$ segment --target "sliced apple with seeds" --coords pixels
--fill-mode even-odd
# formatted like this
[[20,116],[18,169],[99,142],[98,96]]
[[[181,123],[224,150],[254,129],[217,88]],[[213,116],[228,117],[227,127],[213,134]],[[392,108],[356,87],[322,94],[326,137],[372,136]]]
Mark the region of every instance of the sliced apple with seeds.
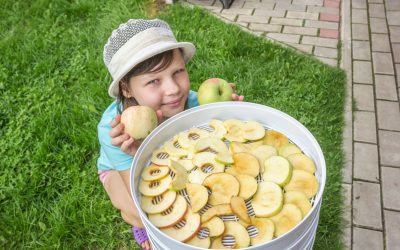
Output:
[[141,207],[146,213],[151,214],[156,214],[161,213],[167,210],[175,201],[177,194],[176,192],[172,191],[166,191],[166,192],[154,197],[146,196],[142,196],[141,203]]
[[312,207],[312,206],[309,200],[306,195],[302,192],[298,191],[288,191],[284,193],[284,203],[287,204],[291,204],[295,205],[301,210],[303,218],[306,216]]
[[287,157],[287,158],[292,165],[294,170],[303,170],[308,172],[312,174],[315,173],[316,169],[315,165],[312,159],[306,155],[302,153],[298,153],[296,154],[292,154]]
[[318,191],[319,185],[317,178],[312,174],[306,171],[302,170],[293,170],[292,177],[290,181],[287,185],[284,186],[285,191],[300,191],[304,193],[307,197],[307,198],[311,198],[316,195],[317,191]]
[[300,209],[296,206],[292,204],[285,204],[280,212],[276,215],[270,218],[273,221],[275,225],[275,230],[274,234],[277,238],[278,237],[284,234],[289,231],[297,225],[302,219],[302,214]]
[[271,156],[265,160],[264,167],[265,165],[265,171],[263,174],[263,179],[266,181],[270,181],[274,182],[279,185],[282,186],[286,185],[290,180],[292,175],[292,167],[288,160],[281,156]]
[[262,174],[265,170],[264,164],[266,159],[272,156],[273,156],[277,155],[277,151],[273,146],[269,145],[261,145],[256,148],[250,151],[250,153],[254,155],[258,159],[260,166],[260,171]]
[[200,184],[188,183],[186,183],[186,189],[190,202],[191,208],[193,212],[197,212],[201,210],[206,204],[208,200],[208,192],[207,188]]
[[172,181],[172,178],[168,175],[167,175],[163,178],[158,180],[150,181],[146,181],[142,179],[140,180],[138,190],[139,188],[140,193],[141,193],[146,196],[157,196],[165,192],[169,187]]
[[251,202],[254,212],[257,217],[269,217],[279,213],[282,208],[283,204],[283,192],[280,186],[273,182],[263,181],[258,184],[258,189]]
[[226,139],[232,142],[234,141],[239,142],[245,142],[246,140],[243,136],[243,128],[244,124],[242,121],[235,119],[228,119],[223,122],[225,129],[226,127],[227,133],[225,136]]
[[211,119],[209,123],[208,124],[213,130],[214,131],[210,132],[209,136],[212,137],[220,139],[223,139],[225,135],[227,132],[226,128],[224,126],[222,121],[220,120],[215,119]]
[[211,190],[211,194],[209,197],[209,204],[213,205],[224,204],[229,204],[232,196],[237,196],[239,192],[239,188],[240,188],[238,180],[233,176],[229,174],[225,173],[213,173],[205,178],[202,185],[209,188]]
[[211,240],[210,237],[201,238],[197,235],[190,239],[191,240],[186,241],[187,244],[200,248],[207,249],[209,248],[211,244]]
[[163,146],[165,150],[170,156],[174,156],[180,158],[185,156],[189,154],[188,150],[187,150],[183,148],[179,145],[177,136],[174,137],[166,142],[165,142]]
[[173,178],[169,188],[174,191],[179,191],[185,188],[188,181],[188,174],[185,168],[179,163],[177,161],[171,160],[170,163],[170,168],[173,173]]
[[250,198],[256,193],[257,189],[257,182],[255,178],[249,175],[244,175],[240,174],[235,176],[238,181],[239,181],[240,187],[239,193],[238,196],[244,198],[242,199],[247,200]]
[[170,160],[170,156],[164,148],[160,148],[153,151],[151,159],[151,162],[158,165],[168,165]]
[[[207,228],[209,233],[208,237],[214,237],[222,235],[225,229],[225,226],[223,220],[217,216],[215,216],[213,217],[207,221],[201,224],[201,228]],[[218,205],[221,206],[223,205]],[[230,212],[232,212],[231,210]]]
[[154,214],[149,214],[148,218],[153,224],[154,225],[160,228],[173,226],[177,224],[185,216],[187,209],[188,208],[187,203],[184,197],[178,194],[173,204],[166,210],[160,213]]
[[153,181],[164,178],[168,173],[169,171],[169,167],[167,166],[161,166],[153,164],[152,164],[145,168],[144,169],[141,176],[144,181]]
[[295,154],[302,153],[299,147],[298,147],[294,144],[290,143],[283,146],[279,149],[279,155],[285,157],[287,157],[293,154]]
[[273,221],[268,218],[262,218],[252,217],[251,220],[251,224],[256,228],[258,232],[257,236],[253,237],[251,237],[251,245],[253,246],[262,244],[269,241],[273,239],[274,235],[275,227]]
[[233,175],[244,174],[251,175],[249,176],[255,177],[259,174],[260,170],[260,166],[257,158],[251,154],[247,153],[238,153],[233,155],[234,163],[231,168],[228,168],[225,172]]
[[244,200],[242,197],[234,196],[231,199],[230,206],[231,204],[231,208],[234,214],[238,216],[240,220],[242,220],[246,223],[251,223],[250,218],[248,214],[247,208]]
[[182,132],[178,134],[178,143],[184,148],[189,148],[193,146],[197,143],[197,141],[203,138],[209,137],[209,132],[203,129],[198,128],[194,127],[195,128],[190,128],[188,131]]
[[192,170],[195,166],[193,163],[192,159],[179,159],[178,162],[179,163],[185,168],[188,172]]
[[223,164],[216,162],[215,157],[216,159],[216,155],[210,152],[202,152],[194,155],[192,161],[194,165],[202,170],[203,172],[208,173],[213,173],[224,172],[225,167]]
[[200,168],[196,168],[196,169],[190,172],[188,177],[188,181],[191,183],[193,183],[202,184],[204,180],[207,176],[211,175],[211,173],[207,173],[203,172]]
[[[211,248],[215,249],[234,248],[241,248],[248,247],[250,244],[250,237],[245,227],[243,227],[240,223],[233,221],[226,221],[225,224],[225,230],[222,236],[215,238],[212,243]],[[224,236],[231,236],[235,239],[235,243],[233,247],[227,247],[223,245],[223,240]]]
[[267,130],[263,139],[264,144],[270,145],[275,147],[278,150],[283,146],[290,142],[289,141],[287,137],[287,136],[277,131],[273,130]]
[[179,241],[184,242],[185,242],[196,236],[200,228],[200,215],[197,213],[192,212],[190,208],[188,208],[185,216],[183,220],[176,225],[171,227],[159,229],[163,232],[172,238]]
[[256,140],[262,139],[265,135],[265,130],[263,126],[258,122],[254,121],[249,121],[244,124],[242,134],[244,139],[253,141]]
[[214,206],[213,206],[205,211],[201,216],[201,222],[204,223],[208,221],[214,217],[214,216],[229,215],[233,215],[233,212],[231,208],[230,204],[222,204]]

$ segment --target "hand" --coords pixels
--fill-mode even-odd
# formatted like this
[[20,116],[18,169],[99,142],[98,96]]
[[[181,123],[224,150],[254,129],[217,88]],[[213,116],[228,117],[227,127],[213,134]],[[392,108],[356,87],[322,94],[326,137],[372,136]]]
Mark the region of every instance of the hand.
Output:
[[233,83],[229,83],[232,89],[233,89],[232,100],[235,101],[242,101],[244,100],[244,96],[242,95],[238,96],[240,95],[237,95],[235,89],[236,91],[236,85]]
[[150,242],[147,240],[143,242],[142,243],[141,245],[142,249],[151,250],[152,248]]
[[[119,114],[112,120],[111,125],[112,129],[110,130],[109,134],[111,138],[111,144],[115,146],[120,147],[123,152],[129,155],[134,156],[142,141],[143,140],[136,140],[129,136],[128,134],[124,133],[124,125],[121,121],[121,115]],[[156,112],[159,123],[161,122],[162,118],[162,114],[161,110],[157,110]]]

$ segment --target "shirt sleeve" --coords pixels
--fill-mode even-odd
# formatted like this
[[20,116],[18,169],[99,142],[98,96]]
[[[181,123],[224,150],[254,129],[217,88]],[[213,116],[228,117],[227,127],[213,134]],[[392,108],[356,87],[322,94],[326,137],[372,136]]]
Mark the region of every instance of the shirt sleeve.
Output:
[[111,138],[109,135],[111,128],[111,122],[117,114],[117,109],[113,110],[112,106],[110,106],[103,115],[102,119],[98,125],[98,137],[100,145],[100,155],[97,162],[97,166],[99,170],[108,170],[112,169],[120,171],[130,169],[133,159],[133,157],[125,153],[118,147],[111,145]]
[[191,90],[189,91],[188,100],[188,104],[187,102],[188,108],[192,108],[198,106],[199,106],[199,105],[197,97],[197,92]]

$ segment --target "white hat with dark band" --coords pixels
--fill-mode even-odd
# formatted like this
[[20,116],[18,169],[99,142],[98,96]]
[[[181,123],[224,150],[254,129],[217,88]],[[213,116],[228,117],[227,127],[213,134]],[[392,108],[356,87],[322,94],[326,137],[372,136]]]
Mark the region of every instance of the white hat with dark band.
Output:
[[136,19],[130,19],[127,23],[121,24],[118,28],[113,31],[111,36],[104,47],[104,62],[113,79],[112,83],[110,84],[108,92],[110,96],[116,98],[119,92],[119,81],[134,67],[140,63],[156,55],[166,51],[179,48],[182,49],[184,61],[187,62],[192,58],[196,50],[194,44],[187,42],[178,42],[168,24],[162,20],[156,19],[152,20]]

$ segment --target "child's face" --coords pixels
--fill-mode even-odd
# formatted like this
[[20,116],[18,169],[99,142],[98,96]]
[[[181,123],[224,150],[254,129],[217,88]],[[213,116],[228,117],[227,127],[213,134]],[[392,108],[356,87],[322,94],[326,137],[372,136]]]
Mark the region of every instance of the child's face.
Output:
[[170,117],[184,110],[190,87],[188,74],[185,67],[185,63],[180,51],[176,48],[173,52],[173,59],[170,65],[165,69],[159,72],[147,73],[132,77],[129,82],[129,94],[124,93],[125,97],[134,97],[139,105],[149,106],[155,110],[161,110],[164,117]]

